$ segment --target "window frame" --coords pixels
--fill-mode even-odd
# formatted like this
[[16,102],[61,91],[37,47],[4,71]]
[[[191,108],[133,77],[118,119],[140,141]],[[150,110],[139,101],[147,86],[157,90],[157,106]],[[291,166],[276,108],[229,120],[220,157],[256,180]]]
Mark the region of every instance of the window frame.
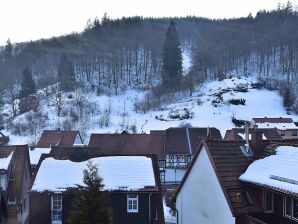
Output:
[[[61,194],[53,194],[55,195],[51,195],[51,223],[54,224],[62,224],[62,217],[63,203],[63,199]],[[59,201],[54,197],[59,197],[59,200],[61,204],[60,209],[56,210],[56,209],[54,210],[54,201]],[[61,219],[56,219],[56,215],[54,216],[53,212],[55,211],[56,212],[60,212],[60,218]],[[59,214],[58,217],[59,218]]]
[[285,130],[280,130],[280,134],[283,138],[285,136],[286,132]]
[[[296,221],[298,221],[298,218],[295,218],[294,215],[294,200],[298,200],[288,196],[284,196],[283,199],[283,216],[286,218]],[[291,214],[290,216],[286,214],[286,200],[288,197],[291,201]]]
[[[138,213],[139,211],[139,200],[138,200],[139,198],[137,194],[128,194],[127,197],[127,213]],[[134,202],[136,202],[136,208],[134,208]],[[132,205],[132,208],[128,208],[130,207],[130,201]]]
[[[263,193],[263,208],[265,213],[274,213],[274,194],[273,192],[264,190]],[[271,197],[272,199],[272,205],[271,203],[272,210],[267,210],[267,193],[269,193],[273,196]]]
[[291,136],[297,136],[298,135],[298,131],[295,129],[293,130],[292,131]]

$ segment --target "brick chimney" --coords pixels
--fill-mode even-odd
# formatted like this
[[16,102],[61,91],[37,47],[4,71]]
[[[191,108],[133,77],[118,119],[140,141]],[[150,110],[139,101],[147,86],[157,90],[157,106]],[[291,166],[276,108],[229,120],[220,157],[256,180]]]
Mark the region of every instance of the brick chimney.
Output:
[[251,131],[251,137],[250,146],[254,152],[256,156],[257,155],[258,155],[262,153],[263,151],[264,144],[263,143],[263,132],[260,130],[256,129]]

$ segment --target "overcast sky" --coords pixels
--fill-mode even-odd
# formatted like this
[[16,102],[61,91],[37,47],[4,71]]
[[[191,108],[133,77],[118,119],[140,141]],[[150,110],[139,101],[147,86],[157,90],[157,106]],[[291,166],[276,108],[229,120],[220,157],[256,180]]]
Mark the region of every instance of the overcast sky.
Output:
[[[276,8],[278,2],[285,4],[287,0],[0,0],[0,45],[4,44],[9,37],[13,43],[23,41],[33,40],[55,36],[70,33],[74,31],[78,32],[83,30],[88,19],[97,17],[101,18],[106,11],[111,18],[118,18],[124,16],[140,15],[146,17],[181,16],[192,15],[213,18],[226,18],[246,16],[251,12],[254,14],[260,9],[271,9]],[[298,0],[292,0],[293,5],[298,5]]]

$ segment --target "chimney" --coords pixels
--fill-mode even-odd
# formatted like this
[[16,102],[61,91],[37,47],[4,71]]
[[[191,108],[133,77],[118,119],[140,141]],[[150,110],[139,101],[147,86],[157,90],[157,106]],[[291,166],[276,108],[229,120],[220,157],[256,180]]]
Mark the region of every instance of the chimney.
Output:
[[256,130],[252,130],[251,135],[251,139],[250,146],[256,155],[258,155],[262,153],[264,144],[263,143],[263,137],[262,139],[263,134],[261,130],[255,129]]
[[249,123],[245,123],[244,128],[245,126],[245,137],[246,145],[248,148],[249,144]]
[[207,137],[206,135],[207,139],[210,137],[210,129],[208,125],[207,130]]

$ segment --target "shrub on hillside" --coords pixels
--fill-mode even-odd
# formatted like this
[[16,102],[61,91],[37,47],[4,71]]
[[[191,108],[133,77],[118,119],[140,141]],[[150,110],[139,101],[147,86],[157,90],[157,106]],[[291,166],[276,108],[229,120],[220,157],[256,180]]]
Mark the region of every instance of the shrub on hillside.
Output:
[[245,99],[241,98],[239,99],[230,99],[229,102],[230,104],[235,105],[245,105],[246,101]]

